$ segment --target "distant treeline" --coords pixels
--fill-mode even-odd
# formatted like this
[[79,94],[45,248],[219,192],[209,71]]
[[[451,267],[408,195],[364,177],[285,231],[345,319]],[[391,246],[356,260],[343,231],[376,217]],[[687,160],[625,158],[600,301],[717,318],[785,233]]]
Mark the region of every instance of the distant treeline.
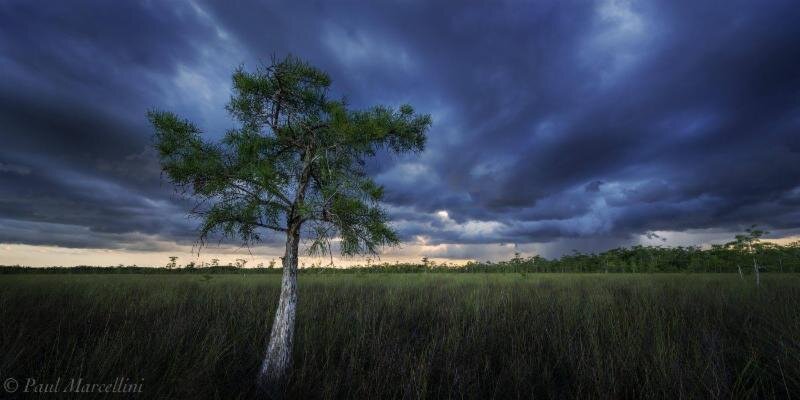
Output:
[[750,251],[744,251],[731,246],[715,245],[708,249],[693,246],[685,247],[639,246],[612,249],[601,253],[581,253],[576,251],[557,259],[549,260],[538,256],[523,258],[518,256],[508,261],[496,263],[469,263],[463,269],[476,272],[488,272],[488,270],[499,270],[509,272],[589,272],[628,273],[653,272],[681,272],[726,273],[736,272],[751,273],[757,268],[762,272],[800,272],[800,241],[784,246],[761,242]]
[[[303,274],[345,273],[395,273],[442,272],[459,273],[482,272],[549,273],[596,273],[600,272],[617,273],[682,272],[717,273],[753,273],[756,267],[761,272],[800,272],[800,241],[785,246],[756,240],[747,241],[747,237],[742,236],[739,241],[721,245],[714,245],[706,249],[691,246],[686,247],[638,246],[626,248],[616,248],[600,253],[588,253],[574,252],[556,259],[547,259],[541,256],[523,257],[518,254],[510,260],[498,262],[469,262],[464,265],[440,263],[423,258],[420,263],[381,263],[350,267],[313,266],[299,269]],[[230,265],[226,266],[197,266],[193,263],[186,266],[180,266],[173,260],[165,267],[118,266],[102,267],[85,266],[36,268],[19,266],[0,266],[0,274],[17,273],[171,273],[194,273],[207,274],[230,273],[280,273],[282,269],[271,263],[272,267],[247,267]]]

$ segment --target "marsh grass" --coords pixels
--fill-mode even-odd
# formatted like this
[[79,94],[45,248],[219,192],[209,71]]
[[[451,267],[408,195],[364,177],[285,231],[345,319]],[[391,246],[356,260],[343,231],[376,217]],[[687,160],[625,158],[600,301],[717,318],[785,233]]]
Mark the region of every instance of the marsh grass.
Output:
[[[732,275],[658,275],[416,274],[351,274],[323,276],[301,275],[294,368],[286,393],[291,398],[781,398],[800,396],[800,275],[767,275],[760,290]],[[7,275],[0,277],[0,377],[34,378],[40,383],[78,377],[90,382],[112,382],[119,376],[143,383],[143,398],[252,398],[255,377],[278,295],[279,275]]]

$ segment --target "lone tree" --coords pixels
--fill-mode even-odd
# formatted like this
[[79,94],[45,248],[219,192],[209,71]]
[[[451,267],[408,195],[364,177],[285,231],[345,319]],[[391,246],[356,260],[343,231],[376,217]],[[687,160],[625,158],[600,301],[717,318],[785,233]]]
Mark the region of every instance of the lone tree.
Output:
[[258,379],[260,390],[275,388],[285,380],[291,365],[297,294],[298,250],[301,238],[307,241],[309,255],[329,254],[335,241],[343,256],[376,253],[380,246],[397,244],[397,235],[387,224],[387,216],[379,204],[384,190],[365,173],[365,159],[383,150],[395,153],[423,151],[431,119],[429,115],[416,114],[411,106],[404,105],[397,109],[379,105],[365,110],[350,110],[344,100],[330,99],[327,92],[331,81],[326,73],[299,59],[290,56],[249,73],[240,67],[233,75],[233,93],[226,110],[238,121],[238,126],[228,131],[220,143],[205,142],[195,124],[170,112],[150,111],[147,115],[155,130],[155,144],[164,173],[183,193],[193,196],[198,202],[191,212],[202,220],[199,233],[201,245],[214,232],[250,245],[260,241],[265,230],[283,232],[286,238],[280,298]]
[[[740,234],[735,236],[735,241],[725,244],[735,250],[735,251],[744,255],[750,255],[752,258],[754,272],[756,280],[756,286],[760,286],[760,269],[757,263],[756,258],[757,253],[765,246],[760,241],[762,236],[763,236],[769,233],[765,231],[756,229],[756,225],[752,225],[751,227],[745,230],[747,234]],[[740,277],[742,273],[737,261],[737,266],[739,269]]]

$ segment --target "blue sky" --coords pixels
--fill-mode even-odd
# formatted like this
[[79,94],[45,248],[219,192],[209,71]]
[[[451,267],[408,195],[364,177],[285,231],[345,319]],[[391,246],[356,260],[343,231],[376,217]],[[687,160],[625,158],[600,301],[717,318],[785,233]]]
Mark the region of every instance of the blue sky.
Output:
[[[723,241],[750,224],[758,224],[776,238],[794,238],[800,230],[800,27],[800,8],[791,2],[606,1],[466,2],[209,2],[7,1],[0,4],[0,240],[0,263],[49,264],[163,263],[168,253],[190,258],[197,222],[186,217],[188,206],[160,176],[144,112],[153,108],[172,110],[195,121],[213,139],[234,123],[223,110],[230,95],[230,75],[237,66],[252,69],[276,55],[295,54],[331,73],[335,95],[346,97],[354,107],[410,103],[434,118],[426,152],[414,157],[378,157],[368,169],[386,189],[386,207],[405,244],[382,255],[384,260],[429,257],[456,261],[510,258],[514,251],[554,257],[574,249],[593,251],[630,244],[697,245]],[[280,238],[275,236],[250,252],[230,243],[204,249],[201,258],[248,256],[254,264],[280,255]]]

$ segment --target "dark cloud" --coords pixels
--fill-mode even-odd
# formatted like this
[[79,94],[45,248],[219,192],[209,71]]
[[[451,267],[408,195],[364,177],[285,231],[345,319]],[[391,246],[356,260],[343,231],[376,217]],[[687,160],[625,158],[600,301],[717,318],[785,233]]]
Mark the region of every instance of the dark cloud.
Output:
[[196,121],[214,138],[231,124],[221,107],[228,97],[230,71],[242,63],[249,66],[292,52],[332,73],[335,91],[355,106],[410,103],[435,117],[427,151],[417,157],[380,157],[368,166],[386,188],[388,207],[404,239],[424,237],[427,243],[486,244],[442,250],[443,256],[481,258],[479,254],[496,254],[495,243],[550,243],[559,252],[624,244],[654,231],[735,230],[755,222],[788,234],[800,228],[800,46],[800,10],[792,1],[727,3],[598,1],[594,3],[564,1],[470,5],[460,2],[380,2],[373,5],[318,2],[83,2],[64,4],[13,1],[0,4],[0,141],[0,242],[107,248],[135,248],[153,237],[184,242],[194,237],[194,222],[185,218],[186,205],[160,177],[144,115],[149,108],[170,108]]
[[0,134],[4,145],[0,149],[0,205],[0,235],[5,243],[53,244],[70,247],[143,248],[135,234],[162,235],[172,240],[184,241],[193,235],[193,228],[183,212],[184,206],[160,180],[158,166],[150,149],[150,129],[145,125],[144,112],[165,102],[164,84],[183,66],[197,63],[207,41],[217,34],[189,5],[172,4],[168,8],[146,3],[115,4],[102,2],[65,5],[31,2],[5,2],[0,8],[0,50],[0,61],[6,78],[0,84]]

